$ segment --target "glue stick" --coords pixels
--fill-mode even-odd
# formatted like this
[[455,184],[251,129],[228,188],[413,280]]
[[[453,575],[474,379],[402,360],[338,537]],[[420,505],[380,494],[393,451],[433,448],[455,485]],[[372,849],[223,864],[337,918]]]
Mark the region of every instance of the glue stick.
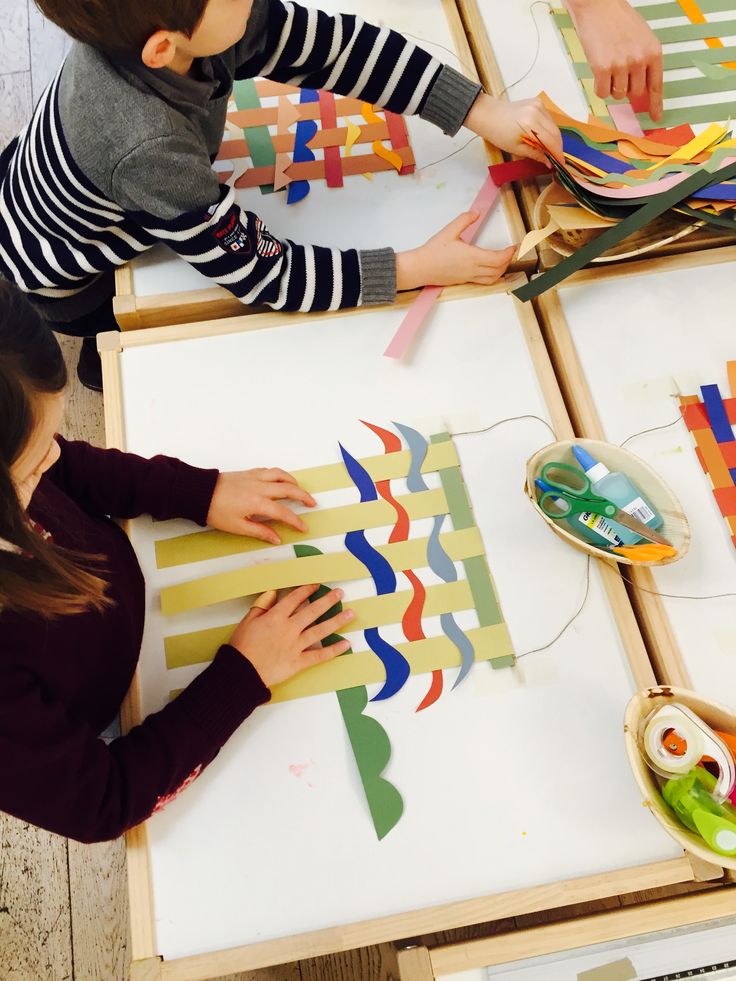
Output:
[[[583,447],[573,446],[572,451],[578,463],[586,473],[596,494],[612,502],[625,512],[655,530],[663,526],[663,518],[650,502],[624,473],[612,472],[602,463],[595,460]],[[614,522],[616,532],[627,546],[642,541],[642,536]]]
[[[597,515],[590,512],[584,512],[563,520],[574,535],[600,548],[616,547],[621,545],[622,541],[608,520],[602,515]],[[549,492],[555,492],[553,488],[540,479],[536,479],[535,484],[542,493]]]

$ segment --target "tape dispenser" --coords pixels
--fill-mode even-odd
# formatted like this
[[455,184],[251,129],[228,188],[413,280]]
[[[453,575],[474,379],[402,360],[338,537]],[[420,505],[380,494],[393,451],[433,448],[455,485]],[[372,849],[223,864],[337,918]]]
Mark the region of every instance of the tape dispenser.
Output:
[[680,703],[673,702],[658,708],[645,719],[639,737],[640,747],[650,768],[665,778],[684,776],[702,762],[715,764],[719,772],[711,793],[716,802],[721,803],[727,799],[736,797],[736,766],[732,752],[726,740],[736,747],[736,741],[733,736],[713,730],[688,708]]

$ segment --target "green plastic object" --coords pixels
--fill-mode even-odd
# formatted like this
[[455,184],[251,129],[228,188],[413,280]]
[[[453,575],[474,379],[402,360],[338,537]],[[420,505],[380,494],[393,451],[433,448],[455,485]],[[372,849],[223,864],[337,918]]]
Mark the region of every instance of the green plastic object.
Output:
[[736,809],[728,803],[718,804],[711,795],[717,781],[708,771],[701,767],[695,767],[687,775],[668,780],[663,788],[663,797],[680,821],[690,830],[701,836],[711,849],[721,855],[730,856],[736,855]]

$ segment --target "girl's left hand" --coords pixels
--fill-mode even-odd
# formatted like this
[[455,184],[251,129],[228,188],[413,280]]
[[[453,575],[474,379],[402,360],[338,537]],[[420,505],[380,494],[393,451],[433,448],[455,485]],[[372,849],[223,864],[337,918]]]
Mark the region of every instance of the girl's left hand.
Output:
[[219,474],[207,517],[208,526],[230,533],[249,536],[274,545],[280,544],[281,539],[267,521],[279,521],[301,532],[307,531],[304,522],[285,504],[279,502],[286,500],[296,501],[308,507],[314,507],[316,503],[310,494],[300,488],[293,476],[278,468],[259,468],[245,471]]

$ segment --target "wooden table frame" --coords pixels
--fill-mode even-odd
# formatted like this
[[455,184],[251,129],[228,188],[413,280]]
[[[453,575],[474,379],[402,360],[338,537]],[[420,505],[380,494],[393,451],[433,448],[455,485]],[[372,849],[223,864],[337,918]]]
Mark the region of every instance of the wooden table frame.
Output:
[[[686,855],[671,860],[479,898],[227,950],[166,961],[157,954],[147,832],[145,823],[126,835],[130,895],[133,981],[194,981],[438,931],[559,907],[561,898],[567,903],[588,902],[639,890],[722,877],[723,870]],[[120,357],[125,350],[144,345],[283,326],[289,316],[301,322],[305,315],[266,314],[131,332],[101,334],[98,340],[103,366],[107,446],[125,449]],[[636,620],[618,571],[608,563],[600,563],[602,580],[638,689],[653,686],[655,679]],[[572,438],[573,430],[532,306],[516,303],[519,321],[550,416],[559,439]],[[492,287],[448,287],[440,302],[472,296],[508,292],[527,281],[524,273],[509,276]],[[124,732],[141,721],[142,715],[138,674],[123,705],[122,718]],[[400,305],[412,303],[415,293],[401,296]],[[354,310],[335,314],[345,316]]]
[[[490,37],[478,5],[478,0],[456,0],[470,48],[474,58],[478,75],[486,91],[499,98],[507,98],[506,85],[501,74]],[[704,250],[722,248],[736,243],[736,236],[711,226],[707,226],[683,238],[660,246],[647,254],[653,258]],[[518,201],[525,224],[528,229],[537,227],[534,218],[535,206],[543,185],[533,181],[527,181],[517,189]],[[547,270],[561,262],[562,256],[543,242],[538,248],[540,267]],[[612,260],[611,265],[628,266],[630,262],[647,260]],[[558,0],[558,5],[562,7],[562,0]]]
[[[223,287],[215,286],[200,290],[144,296],[137,296],[134,291],[133,268],[128,263],[116,270],[115,277],[116,294],[113,303],[114,314],[123,331],[231,317],[243,316],[248,311],[239,299]],[[442,5],[459,58],[464,65],[472,66],[474,57],[467,39],[456,0],[441,0]],[[514,243],[519,243],[527,232],[511,185],[506,185],[501,190],[500,199]],[[511,268],[530,272],[536,264],[536,252],[532,252],[525,259],[515,263]],[[503,161],[502,152],[486,143],[489,164]]]
[[736,914],[736,886],[724,885],[700,893],[654,902],[636,904],[623,908],[582,917],[573,917],[560,922],[502,934],[468,942],[429,947],[420,944],[397,950],[399,981],[438,981],[445,975],[475,969],[506,964],[523,959],[568,951],[597,944],[635,938],[643,934],[703,923]]
[[[571,286],[622,277],[634,277],[698,266],[736,262],[736,246],[721,249],[642,260],[638,262],[583,270],[534,302],[547,347],[577,435],[605,440],[605,434],[559,299],[559,291]],[[658,682],[688,689],[692,687],[679,647],[650,569],[626,568],[634,587],[628,590],[654,666]]]

